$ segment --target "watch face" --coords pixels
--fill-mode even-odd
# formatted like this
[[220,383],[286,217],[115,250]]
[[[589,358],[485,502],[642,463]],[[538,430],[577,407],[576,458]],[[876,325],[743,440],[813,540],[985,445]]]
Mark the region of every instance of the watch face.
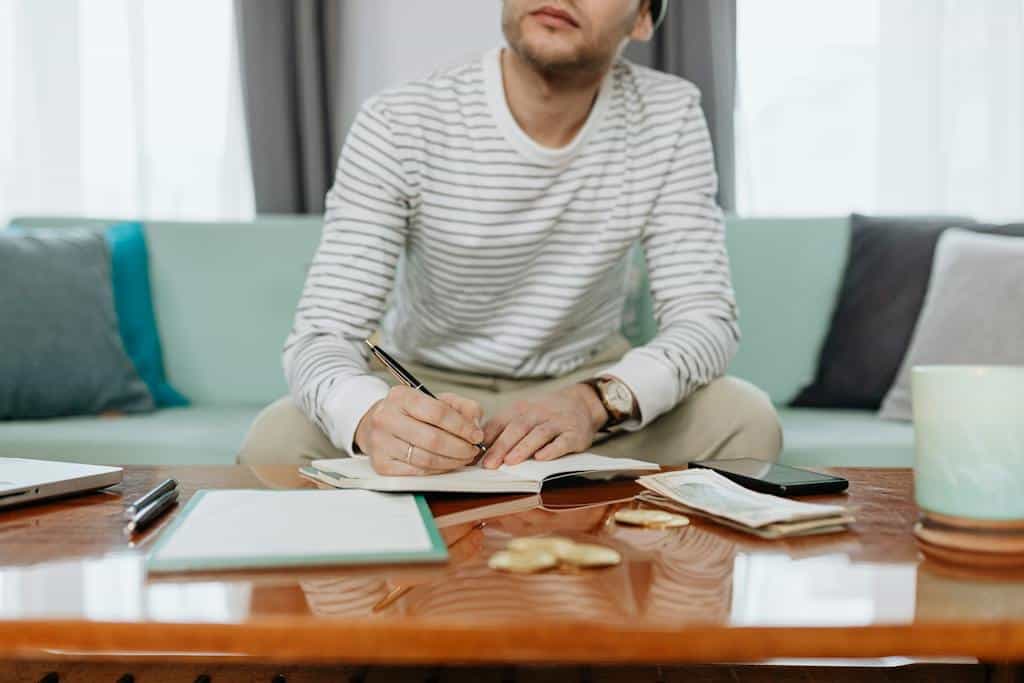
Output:
[[627,415],[632,412],[633,402],[633,397],[631,392],[622,382],[613,380],[603,384],[604,395],[609,404],[619,412]]

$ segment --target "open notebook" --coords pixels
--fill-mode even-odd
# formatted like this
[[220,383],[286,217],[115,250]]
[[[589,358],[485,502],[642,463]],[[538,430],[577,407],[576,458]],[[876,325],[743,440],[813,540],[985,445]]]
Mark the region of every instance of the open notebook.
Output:
[[503,465],[497,469],[485,469],[477,465],[448,473],[425,476],[380,476],[373,469],[367,456],[313,461],[310,465],[300,468],[301,475],[336,488],[349,488],[393,492],[529,493],[539,493],[546,481],[573,475],[597,473],[619,474],[646,473],[661,470],[657,464],[639,460],[615,458],[588,453],[570,455],[551,461],[528,460],[515,466]]

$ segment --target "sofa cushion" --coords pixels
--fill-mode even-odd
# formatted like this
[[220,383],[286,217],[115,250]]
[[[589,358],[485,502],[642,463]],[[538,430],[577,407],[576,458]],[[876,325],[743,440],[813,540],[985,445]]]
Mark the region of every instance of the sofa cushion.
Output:
[[0,456],[33,458],[99,464],[165,465],[170,464],[231,464],[253,420],[260,410],[260,406],[233,406],[225,407],[191,406],[183,408],[164,409],[153,413],[112,418],[69,418],[38,421],[17,421],[0,423]]
[[910,384],[912,368],[919,365],[954,364],[1024,366],[1024,305],[1024,238],[974,234],[968,231],[950,230],[939,241],[929,287],[922,312],[896,382],[885,398],[880,415],[886,419],[910,421],[912,416]]
[[935,246],[944,229],[973,222],[968,218],[950,217],[922,218],[884,218],[853,214],[851,221],[850,245],[841,290],[836,300],[828,334],[820,352],[814,381],[802,390],[793,402],[793,407],[877,410],[897,373],[925,295]]
[[793,466],[892,467],[912,467],[914,458],[914,434],[911,424],[881,420],[874,411],[822,409],[786,408],[779,411],[784,433],[784,446],[781,462]]
[[855,215],[852,219],[850,252],[828,334],[819,356],[815,380],[801,392],[793,402],[794,407],[821,408],[877,409],[894,381],[909,343],[927,291],[935,247],[944,230],[957,225],[971,231],[997,235],[1024,236],[1024,224],[991,225],[979,224],[968,218],[889,218]]
[[120,337],[111,279],[111,253],[103,236],[87,229],[67,229],[56,231],[0,231],[0,419],[34,419],[73,415],[99,414],[108,411],[135,413],[154,410],[153,397],[137,373]]

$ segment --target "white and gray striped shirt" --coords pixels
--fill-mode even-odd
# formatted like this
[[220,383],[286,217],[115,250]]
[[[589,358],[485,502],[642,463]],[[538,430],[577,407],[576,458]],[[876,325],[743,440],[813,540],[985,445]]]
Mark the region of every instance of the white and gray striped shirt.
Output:
[[398,357],[453,370],[517,378],[559,376],[580,367],[621,325],[626,257],[631,245],[640,240],[646,257],[659,332],[649,344],[632,350],[605,372],[626,382],[637,398],[642,418],[630,428],[639,429],[723,373],[739,341],[721,213],[714,200],[717,186],[711,143],[695,86],[682,79],[618,60],[605,78],[585,125],[566,148],[541,147],[520,129],[506,105],[498,48],[477,61],[377,95],[365,104],[349,132],[327,200],[324,229],[284,352],[284,367],[295,403],[343,450],[351,452],[355,429],[368,408],[387,393],[387,383],[369,374],[363,340],[380,327],[382,346]]

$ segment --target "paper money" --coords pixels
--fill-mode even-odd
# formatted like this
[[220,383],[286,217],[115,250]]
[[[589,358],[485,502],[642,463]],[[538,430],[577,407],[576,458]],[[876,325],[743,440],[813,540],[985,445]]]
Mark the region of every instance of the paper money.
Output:
[[[853,520],[843,506],[806,503],[751,491],[710,470],[704,469],[688,469],[641,477],[637,482],[661,498],[680,504],[682,511],[694,511],[750,529],[761,529],[774,525],[801,524],[788,528],[779,525],[773,530],[784,536],[819,528],[841,527]],[[652,503],[657,499],[647,498]]]

